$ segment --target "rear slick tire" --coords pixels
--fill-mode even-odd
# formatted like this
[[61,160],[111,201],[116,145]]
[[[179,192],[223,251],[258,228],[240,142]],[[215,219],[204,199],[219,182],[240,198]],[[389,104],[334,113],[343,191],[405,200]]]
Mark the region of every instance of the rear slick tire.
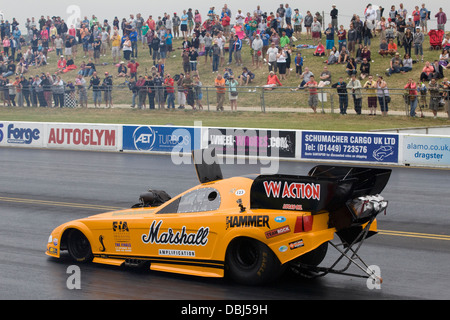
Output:
[[281,264],[276,256],[269,247],[257,240],[249,238],[239,238],[232,241],[228,247],[225,261],[228,275],[232,280],[238,283],[248,285],[261,285],[275,280],[281,274]]
[[88,262],[92,261],[93,257],[91,246],[87,237],[80,231],[72,228],[69,232],[67,239],[67,245],[68,251],[70,255],[75,261],[80,262]]

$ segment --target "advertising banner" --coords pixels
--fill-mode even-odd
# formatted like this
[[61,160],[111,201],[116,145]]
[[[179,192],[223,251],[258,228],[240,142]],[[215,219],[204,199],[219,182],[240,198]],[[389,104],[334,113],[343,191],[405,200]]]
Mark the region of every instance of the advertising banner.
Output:
[[153,126],[123,126],[123,151],[130,151],[153,152],[171,152],[175,151],[183,153],[189,153],[195,149],[200,149],[201,133],[201,128],[183,127]]
[[405,135],[403,137],[403,161],[405,164],[414,165],[441,166],[450,166],[450,137],[427,136]]
[[296,131],[290,131],[265,129],[245,129],[223,128],[208,128],[208,146],[215,146],[216,154],[244,156],[272,157],[281,158],[295,158],[296,142]]
[[120,148],[119,139],[121,131],[121,125],[86,124],[48,123],[46,140],[48,148],[57,148],[81,150],[110,151],[118,151]]
[[331,160],[381,163],[398,163],[399,155],[399,134],[378,134],[366,133],[336,132],[303,131],[301,141],[301,159]]
[[25,147],[29,147],[42,148],[44,145],[45,124],[41,123],[23,122],[0,122],[0,146]]

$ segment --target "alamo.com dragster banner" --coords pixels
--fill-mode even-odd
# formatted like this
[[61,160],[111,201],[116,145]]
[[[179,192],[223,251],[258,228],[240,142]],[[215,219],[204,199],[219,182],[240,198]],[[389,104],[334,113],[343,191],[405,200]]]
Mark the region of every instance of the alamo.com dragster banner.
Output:
[[350,161],[361,162],[384,163],[389,163],[396,164],[399,160],[399,134],[393,134],[360,133],[344,132],[302,131],[301,138],[301,157],[302,159]]

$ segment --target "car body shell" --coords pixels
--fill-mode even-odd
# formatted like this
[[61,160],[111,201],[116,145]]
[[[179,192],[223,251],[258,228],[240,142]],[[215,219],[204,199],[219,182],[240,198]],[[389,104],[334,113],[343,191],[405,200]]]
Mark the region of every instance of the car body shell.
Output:
[[[226,259],[227,249],[232,241],[241,237],[251,238],[265,244],[276,256],[281,264],[285,264],[317,248],[324,243],[333,239],[336,229],[329,226],[329,213],[324,211],[313,214],[309,211],[261,209],[250,209],[250,196],[253,178],[249,177],[235,177],[200,184],[186,191],[157,207],[149,208],[135,208],[105,213],[65,223],[54,229],[48,240],[46,254],[55,258],[61,258],[61,251],[67,250],[66,237],[68,230],[76,229],[82,232],[89,241],[93,255],[93,262],[118,266],[131,261],[149,261],[151,270],[161,271],[208,277],[223,277],[226,269]],[[371,231],[376,231],[376,222],[370,226]],[[310,223],[307,229],[302,225],[304,220]]]

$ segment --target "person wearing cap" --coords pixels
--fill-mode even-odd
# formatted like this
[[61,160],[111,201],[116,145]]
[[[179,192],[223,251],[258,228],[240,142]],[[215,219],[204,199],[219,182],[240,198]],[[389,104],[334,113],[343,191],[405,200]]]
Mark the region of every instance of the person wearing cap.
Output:
[[111,44],[111,52],[114,65],[116,63],[116,59],[119,59],[120,53],[121,40],[121,36],[119,34],[118,30],[114,30],[110,40]]
[[295,37],[299,40],[301,36],[302,30],[303,17],[299,11],[300,10],[296,8],[294,11],[294,18],[293,16],[294,24],[294,31]]
[[416,31],[413,35],[413,43],[416,57],[417,63],[419,60],[419,56],[421,56],[421,61],[423,62],[424,60],[423,49],[424,35],[419,26],[418,28],[417,26]]
[[112,76],[107,72],[105,72],[105,77],[102,83],[102,87],[104,91],[104,95],[105,105],[106,108],[112,108],[113,106],[112,95],[113,83]]
[[251,46],[253,50],[252,61],[252,65],[257,67],[256,68],[258,69],[262,67],[262,61],[263,57],[262,53],[263,45],[263,41],[258,33],[255,38],[252,42]]
[[402,61],[400,57],[400,54],[397,52],[390,62],[390,68],[386,71],[386,75],[389,76],[393,75],[391,74],[394,73],[401,73]]
[[338,9],[336,9],[336,4],[333,4],[332,6],[332,10],[330,11],[331,23],[333,29],[336,30],[338,29]]

